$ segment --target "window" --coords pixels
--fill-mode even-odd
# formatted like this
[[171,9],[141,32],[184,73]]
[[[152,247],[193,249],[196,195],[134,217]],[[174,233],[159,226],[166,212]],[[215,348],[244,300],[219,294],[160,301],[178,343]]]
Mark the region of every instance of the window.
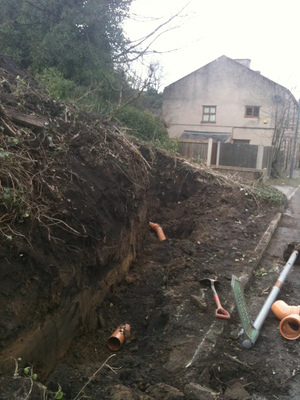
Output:
[[258,118],[259,116],[260,111],[260,107],[256,106],[250,106],[252,107],[246,106],[245,109],[245,117],[250,118]]
[[236,144],[250,144],[250,140],[238,139],[233,139],[233,143]]
[[203,106],[203,113],[202,122],[215,123],[216,121],[216,106]]

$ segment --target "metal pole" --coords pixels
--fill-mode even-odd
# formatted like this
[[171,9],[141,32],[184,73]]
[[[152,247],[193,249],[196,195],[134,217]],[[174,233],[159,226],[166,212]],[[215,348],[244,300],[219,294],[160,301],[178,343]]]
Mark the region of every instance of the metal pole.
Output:
[[296,125],[295,131],[294,144],[293,150],[293,154],[291,162],[290,174],[289,178],[291,178],[293,177],[293,173],[295,165],[295,158],[297,143],[297,137],[299,121],[300,113],[300,98],[298,101],[298,109]]
[[241,282],[233,274],[231,284],[237,308],[238,313],[242,324],[243,329],[243,333],[242,346],[247,349],[251,349],[254,345],[258,337],[263,324],[270,310],[272,305],[276,299],[278,295],[291,268],[295,262],[299,254],[298,250],[294,250],[289,258],[263,306],[256,319],[252,324],[250,316],[248,312]]
[[265,320],[272,305],[276,299],[288,274],[296,259],[298,255],[299,254],[297,250],[294,250],[280,275],[273,287],[267,299],[262,308],[253,325],[254,329],[260,330]]

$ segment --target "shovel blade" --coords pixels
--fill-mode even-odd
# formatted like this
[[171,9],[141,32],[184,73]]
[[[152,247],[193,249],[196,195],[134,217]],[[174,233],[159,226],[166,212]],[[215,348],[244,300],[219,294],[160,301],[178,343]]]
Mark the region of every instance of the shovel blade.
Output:
[[231,284],[239,316],[243,329],[242,342],[242,346],[249,349],[253,347],[257,339],[259,334],[259,330],[255,329],[252,323],[250,316],[248,312],[245,298],[243,288],[241,283],[235,275],[232,275],[232,279]]

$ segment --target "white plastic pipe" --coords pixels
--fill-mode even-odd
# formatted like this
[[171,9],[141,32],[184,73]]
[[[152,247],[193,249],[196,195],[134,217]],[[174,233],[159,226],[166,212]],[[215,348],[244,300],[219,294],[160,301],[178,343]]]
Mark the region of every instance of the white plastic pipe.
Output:
[[272,305],[276,299],[291,268],[296,260],[297,257],[299,253],[296,249],[291,255],[288,260],[282,272],[273,287],[267,299],[254,322],[253,327],[258,330],[260,330],[270,310]]

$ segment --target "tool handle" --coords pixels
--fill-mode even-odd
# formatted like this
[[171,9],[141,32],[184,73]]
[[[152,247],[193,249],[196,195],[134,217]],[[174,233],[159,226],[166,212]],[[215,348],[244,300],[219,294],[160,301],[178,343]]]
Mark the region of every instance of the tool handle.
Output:
[[216,304],[217,304],[217,310],[215,312],[215,316],[219,318],[226,319],[230,319],[230,315],[221,305],[219,298],[217,294],[214,295],[214,296]]

